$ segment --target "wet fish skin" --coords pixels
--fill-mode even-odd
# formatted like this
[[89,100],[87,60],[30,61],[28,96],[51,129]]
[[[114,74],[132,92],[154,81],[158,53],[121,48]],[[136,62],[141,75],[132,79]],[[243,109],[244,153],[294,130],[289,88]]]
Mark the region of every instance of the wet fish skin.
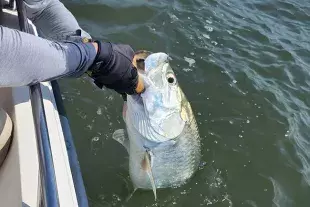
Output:
[[[145,66],[155,68],[150,72],[146,70],[142,75],[149,73],[155,78],[150,81],[150,87],[146,89],[145,94],[132,96],[128,96],[124,106],[123,116],[126,126],[126,130],[118,130],[114,133],[113,138],[123,145],[127,150],[129,154],[129,173],[135,189],[153,189],[156,199],[156,188],[176,187],[182,185],[192,177],[199,165],[201,157],[201,144],[197,124],[190,105],[178,84],[171,84],[166,77],[171,77],[175,78],[173,72],[168,63],[165,54],[160,54],[151,59],[152,62],[145,62]],[[160,87],[155,87],[159,80]],[[159,95],[160,99],[156,100]],[[156,105],[152,104],[156,101]]]
[[[196,123],[194,121],[190,124],[186,125],[183,132],[179,136],[172,140],[157,144],[150,148],[153,155],[151,155],[152,170],[156,188],[176,187],[182,185],[192,176],[199,166],[201,155],[201,150],[200,148],[201,144]],[[143,142],[139,141],[144,139],[128,122],[127,129],[129,136],[137,137],[134,139],[130,139],[129,164],[129,168],[130,176],[135,187],[135,188],[148,189],[152,189],[150,182],[148,177],[140,166],[139,160],[143,160],[144,149]],[[150,145],[154,143],[149,143]]]

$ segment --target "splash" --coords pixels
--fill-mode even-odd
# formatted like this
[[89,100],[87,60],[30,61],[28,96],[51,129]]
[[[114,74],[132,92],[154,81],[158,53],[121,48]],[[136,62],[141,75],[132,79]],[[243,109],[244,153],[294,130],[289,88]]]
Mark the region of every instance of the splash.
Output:
[[189,63],[189,67],[192,67],[195,63],[196,61],[193,59],[192,58],[184,57],[184,60]]
[[206,34],[203,34],[203,37],[207,39],[210,39],[210,36]]
[[279,207],[292,206],[292,200],[289,198],[284,189],[280,184],[280,183],[276,181],[276,180],[271,177],[268,179],[272,182],[274,190],[274,196],[272,200],[276,207]]

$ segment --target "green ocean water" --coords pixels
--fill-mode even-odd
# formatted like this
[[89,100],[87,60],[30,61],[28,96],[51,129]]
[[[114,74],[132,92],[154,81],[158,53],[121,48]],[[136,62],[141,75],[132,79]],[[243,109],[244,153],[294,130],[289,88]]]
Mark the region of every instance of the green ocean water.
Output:
[[203,156],[201,166],[195,175],[186,185],[173,189],[158,190],[158,202],[154,201],[152,191],[137,191],[129,201],[124,201],[133,189],[128,175],[128,156],[124,149],[110,137],[116,129],[125,128],[121,117],[122,99],[110,90],[97,90],[85,78],[61,80],[61,89],[77,150],[90,206],[126,206],[130,207],[161,206],[195,206],[278,207],[310,207],[310,118],[310,75],[309,71],[310,61],[310,2],[303,0],[250,0],[246,1],[230,0],[172,0],[168,1],[136,0],[99,0],[95,1],[67,0],[63,2],[79,21],[80,25],[96,39],[106,40],[130,44],[134,48],[168,53],[172,58],[171,64],[177,76],[178,81],[191,104],[197,120],[203,144],[202,148]]

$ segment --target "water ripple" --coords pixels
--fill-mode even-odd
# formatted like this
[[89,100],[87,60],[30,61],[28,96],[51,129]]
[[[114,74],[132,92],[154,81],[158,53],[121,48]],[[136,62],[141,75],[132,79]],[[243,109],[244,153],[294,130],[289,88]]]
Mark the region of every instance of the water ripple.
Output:
[[[180,188],[159,191],[160,202],[154,204],[151,192],[137,192],[126,206],[216,206],[309,206],[310,166],[310,99],[309,95],[310,91],[310,2],[306,0],[295,1],[291,0],[264,1],[260,0],[243,1],[235,0],[188,0],[156,1],[145,0],[103,1],[68,0],[64,2],[78,18],[80,24],[96,38],[130,43],[135,49],[143,49],[166,52],[173,58],[172,65],[177,77],[195,112],[201,135],[203,139],[203,159],[207,163],[187,185]],[[124,163],[119,157],[110,155],[121,151],[108,137],[116,128],[123,127],[121,119],[121,99],[109,90],[97,91],[78,79],[63,84],[64,98],[81,158],[81,165],[85,172],[85,180],[89,193],[90,199],[95,207],[97,203],[121,206],[118,195],[124,195],[128,188],[121,185],[116,186],[96,173],[87,172],[87,168],[95,171],[118,166]],[[96,157],[89,153],[89,139],[104,135],[104,143],[96,147]],[[98,182],[105,186],[115,186],[115,192],[106,191],[92,187]],[[120,183],[124,184],[124,180],[114,177]],[[96,165],[89,164],[90,156]],[[104,194],[108,199],[98,199]]]

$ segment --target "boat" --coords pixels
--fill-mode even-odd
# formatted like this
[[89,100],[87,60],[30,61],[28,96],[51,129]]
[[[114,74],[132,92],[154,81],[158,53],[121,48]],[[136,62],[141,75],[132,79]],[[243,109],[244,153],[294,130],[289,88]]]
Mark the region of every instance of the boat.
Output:
[[[21,206],[26,207],[42,206],[53,207],[61,206],[66,207],[88,206],[87,196],[85,190],[77,157],[69,125],[62,102],[61,95],[58,84],[55,80],[51,82],[43,82],[32,86],[28,86],[9,88],[0,88],[0,108],[2,108],[8,113],[12,120],[13,124],[13,133],[10,139],[5,140],[6,148],[2,147],[0,159],[3,158],[3,162],[0,167],[0,206],[7,207]],[[2,9],[0,23],[3,26],[17,29],[37,35],[35,26],[25,16],[23,2],[18,0],[15,4],[13,1],[8,2]],[[28,27],[28,31],[24,27]]]

